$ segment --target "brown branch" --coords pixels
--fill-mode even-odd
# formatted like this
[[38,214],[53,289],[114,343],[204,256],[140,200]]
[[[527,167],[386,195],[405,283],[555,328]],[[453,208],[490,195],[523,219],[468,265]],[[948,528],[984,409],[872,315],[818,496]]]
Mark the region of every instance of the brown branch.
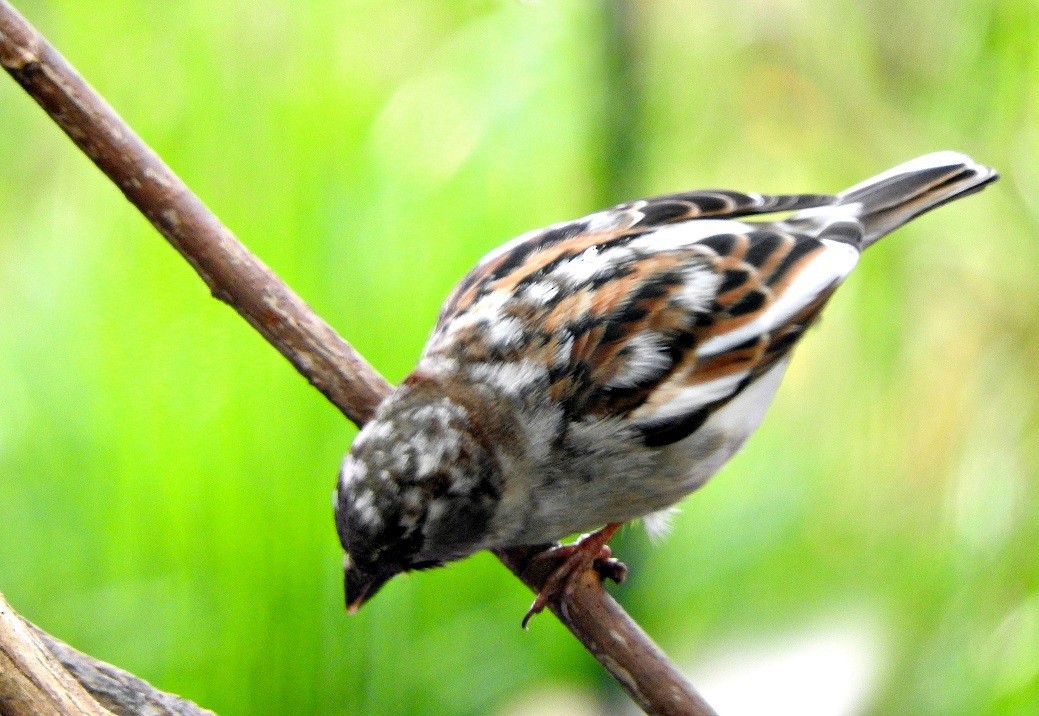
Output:
[[358,424],[370,418],[372,410],[390,390],[390,386],[362,357],[304,303],[278,276],[246,249],[212,213],[63,58],[6,0],[0,0],[0,63],[65,132],[190,263],[217,298],[229,304],[287,358],[316,387],[351,420]]
[[[659,648],[604,589],[601,578],[594,570],[587,570],[583,574],[571,600],[561,603],[549,603],[549,608],[607,670],[645,712],[651,714],[710,716],[716,713]],[[533,560],[541,548],[521,548],[494,552],[499,559],[534,592],[538,592],[555,565],[544,559]]]
[[[199,273],[215,297],[231,305],[352,421],[362,426],[392,387],[260,260],[251,254],[113,110],[6,0],[0,0],[0,63]],[[590,574],[568,603],[551,605],[554,612],[646,712],[656,714],[714,714],[686,679]],[[546,571],[526,571],[532,550],[510,550],[497,556],[535,592],[544,583]],[[545,559],[538,566],[549,567]]]
[[48,716],[52,715],[99,716],[111,716],[58,661],[29,625],[20,618],[0,595],[0,714],[7,716]]
[[44,632],[16,614],[0,593],[0,714],[7,716],[73,715],[80,716],[131,716],[141,714],[152,716],[216,716],[183,698],[159,691],[146,682],[124,671],[82,653]]
[[61,664],[90,694],[97,702],[117,716],[216,716],[213,712],[181,697],[160,691],[147,682],[125,671],[80,652],[29,623],[25,622]]

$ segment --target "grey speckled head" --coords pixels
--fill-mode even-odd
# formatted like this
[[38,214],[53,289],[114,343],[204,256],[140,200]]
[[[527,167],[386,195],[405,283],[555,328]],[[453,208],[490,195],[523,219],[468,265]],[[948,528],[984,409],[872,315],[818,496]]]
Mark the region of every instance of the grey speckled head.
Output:
[[357,436],[342,466],[336,493],[335,517],[340,540],[347,553],[346,568],[347,605],[353,610],[368,600],[382,584],[399,572],[434,566],[481,549],[490,520],[501,495],[502,480],[493,456],[474,434],[467,410],[429,385],[414,385],[400,387],[380,408],[376,416]]

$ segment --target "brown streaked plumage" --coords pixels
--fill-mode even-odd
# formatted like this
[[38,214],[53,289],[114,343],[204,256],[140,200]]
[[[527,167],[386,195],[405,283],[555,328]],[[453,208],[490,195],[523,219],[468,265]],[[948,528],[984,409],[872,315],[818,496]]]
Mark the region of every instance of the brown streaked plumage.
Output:
[[[837,195],[762,196],[721,190],[688,192],[631,202],[579,219],[525,234],[489,254],[462,280],[446,301],[418,367],[384,403],[355,441],[341,471],[335,499],[337,528],[348,555],[346,575],[347,604],[354,610],[397,572],[433,566],[485,549],[552,542],[575,532],[607,526],[595,538],[566,549],[567,563],[531,609],[537,611],[578,572],[608,553],[605,543],[617,524],[664,510],[711,478],[757,427],[780,382],[792,348],[869,245],[888,232],[933,207],[980,189],[997,175],[961,154],[942,152],[915,159]],[[770,222],[741,219],[776,212],[794,212],[787,219]]]

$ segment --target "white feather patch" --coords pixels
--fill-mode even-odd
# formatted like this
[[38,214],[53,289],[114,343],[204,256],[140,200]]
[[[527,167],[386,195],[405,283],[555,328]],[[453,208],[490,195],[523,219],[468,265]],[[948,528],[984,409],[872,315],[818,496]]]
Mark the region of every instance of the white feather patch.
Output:
[[539,306],[546,305],[558,295],[559,291],[559,287],[557,284],[541,281],[528,284],[523,290],[523,298],[533,304]]
[[651,541],[656,542],[663,539],[672,529],[672,522],[673,518],[680,510],[676,507],[672,507],[649,514],[642,517],[643,525]]
[[626,346],[626,363],[622,369],[605,384],[609,388],[629,388],[660,375],[671,366],[672,360],[666,352],[666,347],[662,338],[658,333],[642,331],[631,338]]
[[438,344],[430,342],[427,346],[422,358],[420,365],[425,372],[433,376],[440,377],[444,377],[457,373],[460,368],[457,360],[452,358],[448,358],[441,356],[430,356],[429,353],[436,348]]
[[733,393],[751,371],[747,370],[688,387],[683,389],[673,398],[666,403],[657,407],[653,412],[645,413],[640,409],[633,414],[641,423],[654,423],[690,414],[703,407],[727,397]]
[[628,228],[644,218],[644,213],[631,209],[624,211],[610,209],[588,215],[583,220],[587,222],[587,231],[592,233],[618,229]]
[[741,444],[760,424],[777,391],[789,362],[789,356],[787,356],[748,386],[735,398],[713,413],[703,428],[728,436],[731,443]]
[[468,367],[468,371],[472,379],[484,382],[500,390],[507,395],[521,396],[527,393],[540,382],[547,380],[547,372],[543,365],[528,360],[503,363],[477,363]]
[[463,313],[449,323],[445,331],[448,336],[476,325],[485,322],[493,324],[505,320],[502,313],[502,308],[513,296],[508,292],[499,290],[490,293],[483,297]]
[[355,438],[352,444],[352,448],[357,449],[361,448],[369,441],[381,442],[387,440],[392,434],[395,428],[392,421],[378,419],[374,419],[367,424],[358,434]]
[[370,489],[366,489],[359,492],[354,499],[352,506],[353,511],[360,521],[373,526],[377,526],[382,523],[382,519],[374,504],[375,495]]
[[572,286],[579,286],[588,282],[598,273],[609,268],[611,264],[608,256],[599,253],[598,248],[593,246],[585,250],[576,256],[560,264],[552,273],[552,277]]
[[717,290],[721,282],[721,276],[708,268],[706,265],[695,264],[685,269],[683,276],[683,285],[676,297],[677,302],[690,311],[697,312],[706,311],[717,294]]
[[630,248],[655,252],[683,249],[704,239],[718,235],[744,233],[751,228],[748,224],[732,220],[714,219],[697,219],[665,226],[642,236],[628,244]]
[[498,320],[489,322],[485,338],[489,345],[495,347],[503,349],[513,347],[521,341],[524,335],[524,328],[521,322],[513,317],[503,317]]
[[572,353],[574,342],[574,336],[570,333],[561,331],[553,361],[553,366],[563,366],[569,363],[572,357]]

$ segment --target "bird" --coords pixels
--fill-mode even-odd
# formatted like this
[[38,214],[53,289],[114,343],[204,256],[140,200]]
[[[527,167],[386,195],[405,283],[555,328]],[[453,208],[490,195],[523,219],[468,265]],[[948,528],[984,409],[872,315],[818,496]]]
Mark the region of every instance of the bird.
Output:
[[[440,566],[484,550],[553,544],[559,563],[523,620],[572,592],[578,574],[593,567],[619,581],[625,572],[606,544],[622,524],[642,517],[648,526],[719,471],[758,427],[781,382],[793,349],[866,250],[879,239],[928,210],[978,191],[999,177],[997,172],[958,152],[940,151],[908,161],[839,193],[766,195],[718,189],[682,192],[628,202],[580,218],[525,233],[487,254],[449,293],[415,370],[378,406],[373,418],[358,432],[342,464],[333,497],[336,529],[343,547],[346,606],[353,614],[396,574]],[[558,540],[584,532],[574,543],[559,546]]]

